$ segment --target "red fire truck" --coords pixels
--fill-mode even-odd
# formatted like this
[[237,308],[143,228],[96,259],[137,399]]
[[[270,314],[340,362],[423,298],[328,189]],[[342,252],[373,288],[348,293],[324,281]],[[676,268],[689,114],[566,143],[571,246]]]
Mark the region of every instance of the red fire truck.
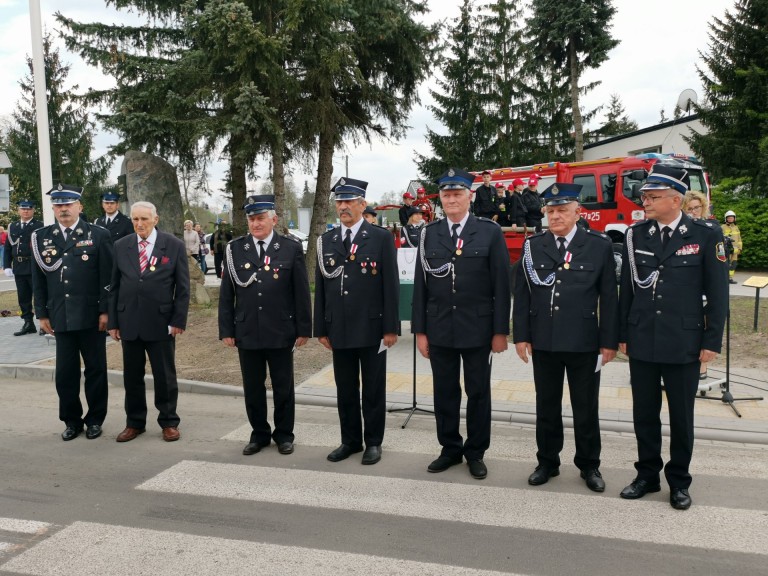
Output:
[[[663,154],[643,154],[639,155],[569,163],[555,162],[520,167],[489,170],[492,176],[492,186],[499,182],[508,187],[514,178],[521,178],[526,181],[534,174],[539,177],[538,192],[542,192],[554,182],[567,182],[581,185],[580,201],[583,215],[593,230],[604,232],[612,239],[619,269],[622,247],[628,226],[645,218],[640,190],[652,165],[658,162],[684,168],[689,174],[691,189],[701,191],[709,196],[708,179],[703,167],[693,157]],[[523,242],[533,230],[513,227],[504,230],[511,261],[515,264],[520,258]],[[482,184],[481,172],[477,172],[473,189]]]

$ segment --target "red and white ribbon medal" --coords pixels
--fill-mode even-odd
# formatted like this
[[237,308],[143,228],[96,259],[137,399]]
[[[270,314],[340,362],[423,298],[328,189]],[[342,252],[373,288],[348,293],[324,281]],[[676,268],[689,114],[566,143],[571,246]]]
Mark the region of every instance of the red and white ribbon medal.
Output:
[[350,252],[349,259],[350,261],[354,261],[356,258],[355,254],[358,248],[358,245],[353,243],[350,248]]
[[264,267],[263,267],[265,271],[269,271],[270,270],[270,266],[269,265],[271,261],[271,259],[269,256],[265,255],[264,258]]
[[150,267],[149,266],[150,271],[155,271],[156,268],[157,258],[156,256],[152,256],[149,261]]
[[566,251],[565,255],[564,256],[564,266],[563,266],[566,270],[570,268],[570,263],[572,259],[572,254],[570,251]]
[[462,249],[464,242],[463,238],[462,240],[460,237],[457,241],[456,245],[457,249],[456,248],[455,254],[459,256],[462,254]]
[[367,262],[361,262],[361,272],[364,274],[368,273],[367,272]]
[[376,268],[377,267],[377,263],[375,262],[371,262],[371,273],[372,275],[376,275],[378,272]]

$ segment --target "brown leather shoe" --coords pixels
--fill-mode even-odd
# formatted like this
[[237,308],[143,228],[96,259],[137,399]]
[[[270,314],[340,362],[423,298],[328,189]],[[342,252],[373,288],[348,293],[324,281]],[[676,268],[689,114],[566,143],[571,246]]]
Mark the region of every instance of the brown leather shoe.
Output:
[[129,427],[127,427],[117,436],[116,441],[119,442],[127,442],[132,440],[136,438],[140,434],[144,433],[145,429],[141,429]]
[[162,429],[162,433],[163,439],[167,442],[177,441],[180,437],[180,433],[176,427],[166,427]]

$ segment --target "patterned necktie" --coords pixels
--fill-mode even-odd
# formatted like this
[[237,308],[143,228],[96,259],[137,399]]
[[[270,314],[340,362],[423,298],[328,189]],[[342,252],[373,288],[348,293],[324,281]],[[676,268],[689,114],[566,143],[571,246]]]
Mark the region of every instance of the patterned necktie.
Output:
[[454,246],[457,242],[459,235],[457,231],[460,226],[460,223],[454,223],[453,225],[452,223],[452,228],[451,237],[454,244]]
[[71,228],[68,227],[64,229],[64,240],[66,241],[71,233],[72,232]]
[[343,244],[347,253],[349,253],[349,252],[351,248],[351,229],[347,229],[345,234],[345,238],[344,239]]
[[668,226],[664,226],[661,231],[662,232],[661,237],[662,243],[662,247],[666,247],[667,244],[671,236],[672,229]]
[[557,239],[558,245],[559,243],[558,250],[559,252],[561,257],[565,255],[566,251],[565,242],[566,241],[565,237],[558,237]]
[[146,239],[139,242],[139,256],[140,272],[143,274],[148,264],[148,260],[147,253],[146,249],[149,243]]

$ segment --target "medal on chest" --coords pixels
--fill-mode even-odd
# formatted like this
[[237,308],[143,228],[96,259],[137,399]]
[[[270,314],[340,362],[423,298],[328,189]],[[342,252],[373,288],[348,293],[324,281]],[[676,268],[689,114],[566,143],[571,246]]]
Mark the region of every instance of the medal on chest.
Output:
[[457,240],[455,254],[459,257],[462,253],[462,248],[464,243],[463,239],[460,238]]
[[155,271],[156,269],[157,257],[155,256],[151,256],[149,262],[150,265],[149,270],[151,271]]
[[570,251],[566,251],[565,255],[564,256],[564,261],[563,268],[567,270],[570,269],[570,263],[572,259],[572,254]]
[[350,253],[348,257],[349,261],[353,261],[357,258],[355,254],[358,248],[358,245],[353,243],[350,248]]
[[367,274],[367,262],[361,262],[361,273],[363,274]]
[[270,265],[271,259],[269,256],[265,255],[264,258],[264,264],[263,268],[265,271],[269,271],[270,269]]

